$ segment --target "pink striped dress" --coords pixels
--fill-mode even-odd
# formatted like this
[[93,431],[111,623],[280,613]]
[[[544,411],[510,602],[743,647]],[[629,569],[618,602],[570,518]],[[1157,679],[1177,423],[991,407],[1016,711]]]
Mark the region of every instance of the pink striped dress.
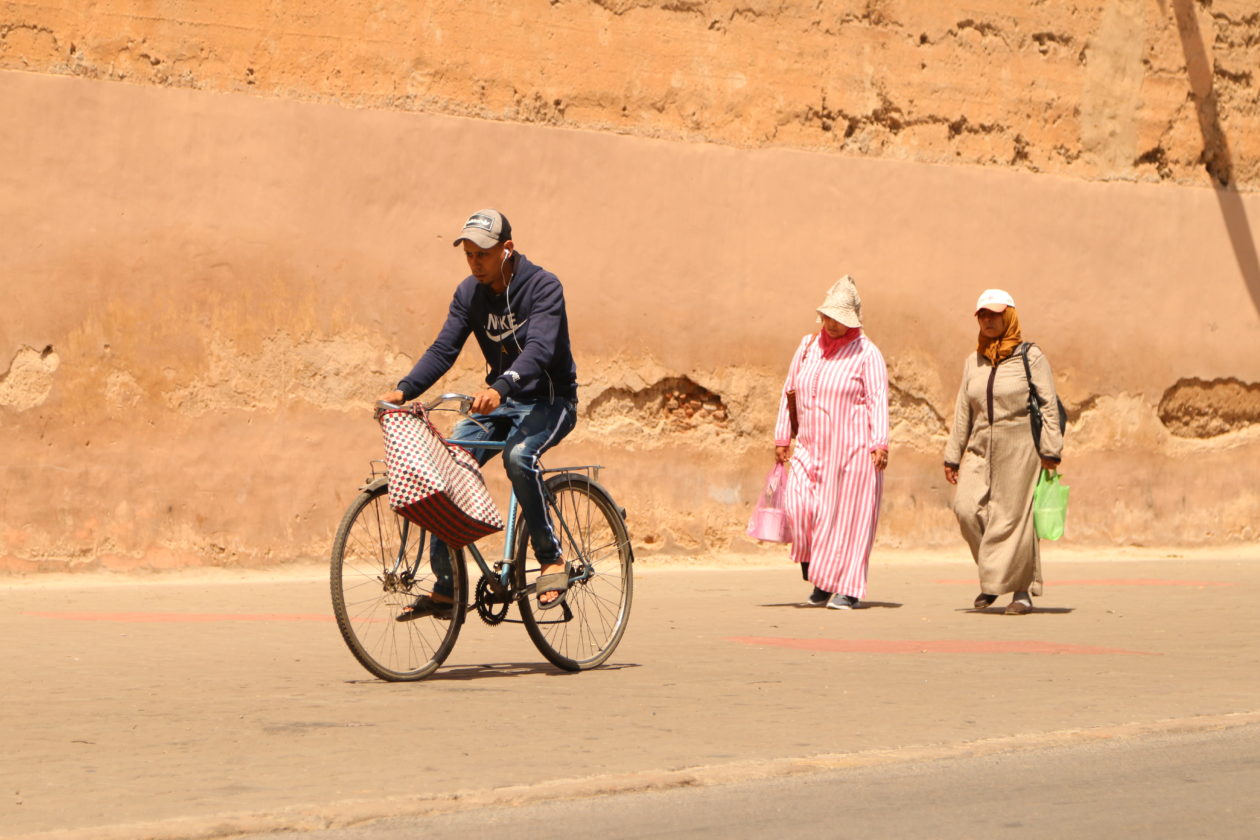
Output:
[[883,472],[874,469],[870,452],[888,448],[888,381],[885,361],[876,346],[862,334],[824,356],[817,333],[805,336],[796,352],[785,383],[775,431],[776,445],[785,446],[792,440],[786,393],[795,392],[799,428],[788,472],[784,509],[792,525],[791,560],[809,563],[809,582],[828,592],[865,598],[869,557],[877,526],[883,486]]

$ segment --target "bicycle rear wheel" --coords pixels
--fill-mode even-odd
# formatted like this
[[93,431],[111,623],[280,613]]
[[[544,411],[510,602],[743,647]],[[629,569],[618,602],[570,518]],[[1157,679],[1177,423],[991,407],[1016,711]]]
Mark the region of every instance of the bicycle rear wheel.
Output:
[[429,616],[406,622],[395,622],[395,617],[420,594],[431,593],[436,580],[427,557],[430,535],[418,526],[396,515],[389,505],[386,485],[383,481],[364,490],[348,508],[336,533],[331,556],[331,598],[340,633],[356,659],[372,674],[386,681],[408,681],[421,679],[436,670],[451,652],[464,620],[467,601],[467,578],[462,550],[450,552],[455,604],[449,621]]
[[[633,594],[632,551],[623,515],[605,490],[583,474],[562,472],[547,479],[546,486],[552,505],[553,526],[561,543],[563,558],[569,563],[573,576],[586,578],[570,584],[564,605],[540,611],[533,597],[522,597],[518,602],[524,624],[533,643],[548,660],[563,670],[578,671],[597,667],[607,660],[625,633]],[[520,528],[514,563],[519,586],[537,578],[538,566],[530,551],[527,527]]]

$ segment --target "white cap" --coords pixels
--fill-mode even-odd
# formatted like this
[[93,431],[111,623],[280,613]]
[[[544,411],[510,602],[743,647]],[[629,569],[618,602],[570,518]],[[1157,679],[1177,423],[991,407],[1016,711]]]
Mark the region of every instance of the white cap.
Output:
[[1007,307],[1015,308],[1015,302],[1009,293],[1000,289],[986,289],[980,295],[976,305],[976,312],[985,309],[1001,314]]

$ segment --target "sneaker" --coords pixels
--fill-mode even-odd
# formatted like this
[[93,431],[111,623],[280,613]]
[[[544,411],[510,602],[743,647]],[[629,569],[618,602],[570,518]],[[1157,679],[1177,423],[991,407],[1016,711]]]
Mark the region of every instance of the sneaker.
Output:
[[826,605],[827,609],[847,610],[851,610],[857,607],[860,600],[852,596],[837,593],[830,598]]
[[442,620],[451,620],[454,610],[454,602],[435,601],[430,595],[420,595],[412,604],[407,607],[394,619],[399,622],[404,622],[426,617],[431,617]]
[[808,598],[809,605],[819,607],[824,606],[833,594],[815,586],[812,594]]

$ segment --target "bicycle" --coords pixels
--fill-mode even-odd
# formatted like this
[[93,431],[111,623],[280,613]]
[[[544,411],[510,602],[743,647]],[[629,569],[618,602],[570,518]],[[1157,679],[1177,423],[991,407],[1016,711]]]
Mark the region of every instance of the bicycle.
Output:
[[[509,498],[502,559],[490,566],[475,543],[450,552],[455,604],[450,618],[430,616],[399,623],[394,618],[420,594],[432,592],[436,578],[425,554],[429,536],[423,528],[396,514],[389,505],[387,477],[373,460],[372,472],[343,516],[333,543],[330,573],[333,608],[342,637],[359,663],[375,676],[386,681],[415,681],[433,674],[451,653],[471,605],[486,624],[523,623],[532,642],[549,662],[566,671],[582,671],[601,665],[610,657],[625,632],[633,594],[633,555],[623,510],[597,480],[600,465],[573,466],[542,470],[546,502],[570,572],[569,587],[563,605],[540,613],[531,601],[538,572],[514,492]],[[445,394],[424,405],[428,411],[452,411],[469,418],[472,398],[461,394]],[[466,554],[471,555],[481,573],[470,605]],[[448,445],[503,450],[504,443],[445,439]],[[507,617],[514,603],[520,618]],[[443,407],[454,400],[459,408]],[[399,408],[382,402],[382,408]]]

